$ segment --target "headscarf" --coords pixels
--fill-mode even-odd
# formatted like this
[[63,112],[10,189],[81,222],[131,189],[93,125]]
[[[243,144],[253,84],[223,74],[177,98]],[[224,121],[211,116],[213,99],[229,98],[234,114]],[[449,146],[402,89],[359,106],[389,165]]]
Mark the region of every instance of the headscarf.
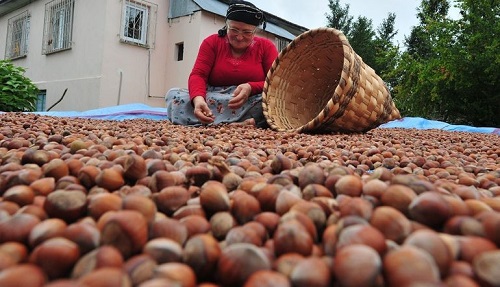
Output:
[[[253,4],[247,1],[239,0],[233,0],[229,5],[226,14],[226,20],[232,20],[246,23],[251,25],[258,26],[262,24],[264,30],[266,25],[266,20],[263,11],[258,8]],[[227,32],[227,27],[225,26],[219,30],[219,36],[225,36]]]

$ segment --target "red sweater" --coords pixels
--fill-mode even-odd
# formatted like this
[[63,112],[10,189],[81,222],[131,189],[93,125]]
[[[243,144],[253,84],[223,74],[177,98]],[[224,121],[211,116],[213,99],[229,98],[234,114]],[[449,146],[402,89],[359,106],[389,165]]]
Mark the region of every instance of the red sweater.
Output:
[[246,52],[239,58],[233,58],[230,45],[226,37],[219,37],[216,33],[206,38],[200,46],[199,52],[193,68],[189,77],[188,84],[189,92],[191,101],[196,96],[206,96],[206,85],[218,87],[238,85],[244,83],[249,83],[252,88],[252,94],[258,94],[262,92],[267,73],[278,54],[276,46],[269,39],[258,37],[254,37],[252,44],[248,47]]

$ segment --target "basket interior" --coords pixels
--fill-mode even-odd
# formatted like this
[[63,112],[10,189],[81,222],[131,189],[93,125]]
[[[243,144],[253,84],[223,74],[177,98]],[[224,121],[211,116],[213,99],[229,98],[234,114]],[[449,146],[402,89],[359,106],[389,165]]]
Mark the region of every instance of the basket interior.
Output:
[[267,88],[267,101],[268,117],[279,129],[294,130],[301,127],[317,117],[325,107],[327,103],[332,97],[340,79],[344,63],[344,57],[343,44],[336,33],[310,33],[305,36],[297,38],[279,55],[277,63],[266,82]]

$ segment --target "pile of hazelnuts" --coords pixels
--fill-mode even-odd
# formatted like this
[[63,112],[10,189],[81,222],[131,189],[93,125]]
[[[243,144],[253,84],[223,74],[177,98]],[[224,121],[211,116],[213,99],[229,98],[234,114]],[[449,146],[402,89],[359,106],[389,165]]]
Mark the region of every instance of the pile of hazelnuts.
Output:
[[177,126],[165,121],[138,119],[120,121],[46,116],[29,113],[0,113],[0,286],[181,286],[185,287],[234,286],[398,286],[500,286],[500,136],[492,134],[392,128],[377,128],[364,133],[344,134],[305,134],[261,129],[245,124],[230,124],[196,127]]

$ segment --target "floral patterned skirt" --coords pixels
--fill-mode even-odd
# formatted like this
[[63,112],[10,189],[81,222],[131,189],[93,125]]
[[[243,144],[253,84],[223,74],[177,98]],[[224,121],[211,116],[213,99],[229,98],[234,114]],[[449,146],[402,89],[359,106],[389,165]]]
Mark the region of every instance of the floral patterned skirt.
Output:
[[[262,94],[252,95],[244,105],[238,109],[229,109],[228,104],[236,87],[235,85],[230,87],[208,87],[207,90],[206,100],[208,105],[215,117],[214,124],[242,122],[252,118],[254,119],[257,127],[266,128],[268,126],[262,110]],[[175,88],[171,88],[165,96],[167,109],[167,115],[170,121],[175,124],[197,126],[202,125],[194,114],[192,105],[189,97],[189,93],[187,89]]]

